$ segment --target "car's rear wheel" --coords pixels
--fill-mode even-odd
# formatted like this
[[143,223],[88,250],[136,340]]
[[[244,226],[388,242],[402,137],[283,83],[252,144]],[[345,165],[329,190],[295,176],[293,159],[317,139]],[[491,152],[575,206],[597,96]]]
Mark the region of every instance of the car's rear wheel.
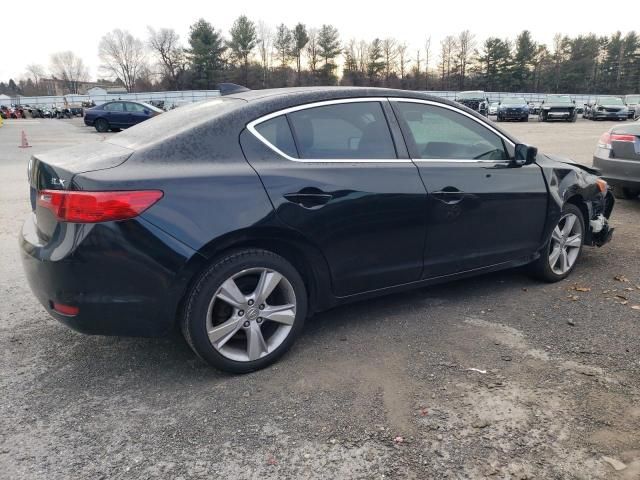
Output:
[[277,254],[263,250],[242,250],[227,255],[214,262],[201,276],[187,295],[181,326],[185,338],[194,351],[205,361],[218,369],[235,373],[246,373],[266,367],[277,360],[291,345],[302,329],[307,311],[307,295],[305,285],[298,271],[286,260]]
[[109,123],[104,119],[97,119],[94,123],[95,128],[98,132],[103,133],[107,132],[109,129]]
[[539,258],[531,264],[532,273],[538,278],[547,282],[556,282],[565,278],[569,275],[575,266],[581,253],[584,240],[585,230],[583,215],[580,209],[572,204],[566,204],[547,244],[544,248]]

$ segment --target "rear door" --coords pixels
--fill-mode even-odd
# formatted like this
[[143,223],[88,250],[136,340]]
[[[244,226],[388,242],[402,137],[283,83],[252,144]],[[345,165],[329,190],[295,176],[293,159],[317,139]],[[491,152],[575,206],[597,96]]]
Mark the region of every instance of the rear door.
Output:
[[130,102],[126,102],[125,107],[128,114],[127,117],[127,121],[130,126],[134,125],[146,120],[151,117],[151,112],[142,105],[136,103]]
[[106,117],[108,122],[111,127],[118,128],[124,128],[128,126],[128,114],[125,109],[124,102],[111,102],[104,106],[104,110],[106,111]]
[[280,219],[303,235],[323,252],[331,271],[334,293],[341,297],[419,280],[421,276],[425,233],[426,193],[416,167],[409,159],[396,121],[385,98],[361,99],[337,100],[296,107],[261,118],[251,123],[241,137],[242,147],[249,161],[259,174]]
[[392,104],[399,120],[412,157],[417,164],[429,196],[425,250],[424,278],[429,278],[458,273],[499,264],[532,255],[540,244],[545,222],[547,205],[547,189],[541,170],[536,164],[513,168],[509,159],[513,153],[513,144],[483,122],[456,108],[435,102],[406,99],[394,99]]

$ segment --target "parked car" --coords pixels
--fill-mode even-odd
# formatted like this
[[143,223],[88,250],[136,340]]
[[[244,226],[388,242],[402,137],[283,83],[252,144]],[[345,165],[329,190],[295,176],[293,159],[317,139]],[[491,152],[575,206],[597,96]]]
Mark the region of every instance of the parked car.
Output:
[[481,91],[464,91],[458,93],[456,97],[456,101],[461,104],[475,111],[484,116],[488,116],[489,106],[489,100],[485,92]]
[[141,102],[125,101],[113,101],[85,110],[84,115],[84,123],[88,126],[94,126],[98,132],[106,132],[110,130],[116,131],[133,126],[149,119],[163,112],[162,110],[149,104]]
[[543,122],[551,120],[562,120],[570,122],[575,122],[577,119],[577,114],[575,102],[568,95],[547,95],[541,105],[538,116],[538,120]]
[[483,117],[447,100],[417,92],[353,87],[314,87],[240,92],[182,107],[99,142],[33,155],[28,168],[33,210],[23,226],[20,241],[24,270],[34,294],[54,318],[83,333],[118,335],[162,335],[179,325],[189,344],[202,359],[225,371],[246,372],[265,367],[282,355],[300,333],[308,315],[348,302],[525,264],[539,278],[550,283],[566,278],[575,266],[584,245],[604,245],[612,236],[607,221],[615,202],[606,185],[590,168],[540,153]]
[[489,106],[489,110],[488,114],[491,115],[497,115],[498,108],[499,104],[499,102],[491,102]]
[[585,106],[576,104],[575,108],[576,114],[584,114],[584,107]]
[[507,97],[502,100],[499,105],[497,115],[497,121],[499,122],[507,120],[515,120],[528,122],[529,118],[529,107],[526,101],[523,97],[517,97]]
[[640,95],[626,95],[624,99],[624,103],[625,103],[628,109],[628,118],[633,119],[640,117]]
[[610,119],[622,121],[626,121],[628,118],[628,109],[620,97],[610,96],[598,97],[593,103],[587,105],[584,116],[589,119],[593,120],[604,119]]
[[623,198],[636,198],[640,193],[640,122],[634,122],[629,124],[614,126],[600,137],[593,158],[594,167],[600,170],[602,176],[613,186],[616,196]]

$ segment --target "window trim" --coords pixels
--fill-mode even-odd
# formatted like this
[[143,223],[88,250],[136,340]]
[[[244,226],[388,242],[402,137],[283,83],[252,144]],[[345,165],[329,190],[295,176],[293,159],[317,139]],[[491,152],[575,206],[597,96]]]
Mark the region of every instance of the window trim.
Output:
[[[495,134],[502,139],[503,142],[508,144],[515,148],[515,143],[496,129],[470,114],[452,106],[435,101],[402,97],[390,97],[389,101],[394,102],[415,103],[428,105],[447,109],[463,115],[471,119],[483,127]],[[461,159],[450,159],[446,158],[438,159],[439,158],[424,159],[412,158],[413,162],[421,162],[474,163],[508,164],[512,160]]]
[[[255,137],[272,150],[284,158],[291,161],[303,163],[412,163],[411,159],[394,158],[392,159],[308,159],[294,158],[288,155],[272,144],[257,131],[256,126],[264,122],[282,115],[303,110],[330,105],[367,102],[374,102],[381,103],[390,101],[387,97],[358,97],[315,102],[292,107],[268,114],[248,123],[247,128]],[[384,116],[394,148],[397,152],[392,130],[382,104],[381,106]]]

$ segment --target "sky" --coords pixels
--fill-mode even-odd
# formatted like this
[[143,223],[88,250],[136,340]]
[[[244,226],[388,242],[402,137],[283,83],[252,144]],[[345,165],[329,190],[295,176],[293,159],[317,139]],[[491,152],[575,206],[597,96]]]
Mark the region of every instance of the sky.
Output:
[[444,36],[468,29],[474,33],[478,44],[490,36],[515,38],[522,30],[529,29],[536,41],[550,44],[556,32],[571,36],[592,32],[601,35],[610,34],[617,30],[624,32],[640,28],[640,0],[619,0],[604,21],[599,19],[604,7],[591,8],[585,1],[536,0],[529,9],[523,1],[487,0],[483,1],[463,0],[436,2],[407,0],[386,2],[337,0],[259,1],[204,1],[186,0],[174,1],[110,0],[106,2],[30,0],[3,2],[0,14],[2,20],[2,38],[0,42],[0,81],[24,77],[26,64],[37,63],[48,69],[50,54],[70,49],[82,58],[89,69],[91,78],[95,79],[99,73],[98,44],[102,35],[115,28],[125,29],[142,39],[147,38],[147,27],[175,29],[186,44],[189,26],[201,16],[226,35],[235,18],[243,14],[256,22],[263,21],[272,26],[283,23],[291,27],[299,22],[318,27],[325,23],[337,26],[344,43],[352,38],[370,41],[376,37],[393,37],[408,44],[411,52],[424,47],[426,38],[431,37],[432,53],[437,55],[439,42]]

